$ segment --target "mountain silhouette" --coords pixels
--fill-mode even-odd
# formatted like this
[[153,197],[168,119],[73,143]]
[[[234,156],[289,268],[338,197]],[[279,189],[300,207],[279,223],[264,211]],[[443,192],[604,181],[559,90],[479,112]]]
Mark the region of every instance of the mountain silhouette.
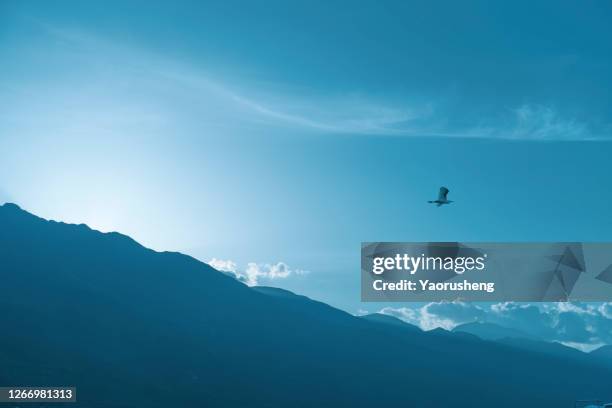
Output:
[[0,336],[0,384],[18,386],[76,385],[78,402],[70,406],[91,407],[363,407],[391,406],[424,407],[567,407],[580,398],[612,399],[612,368],[599,364],[593,356],[583,353],[572,359],[451,333],[424,332],[351,315],[311,299],[275,288],[252,288],[185,254],[149,250],[123,234],[98,232],[83,225],[73,225],[41,219],[10,203],[0,207],[0,275],[3,291],[0,304],[4,335]]
[[514,338],[535,339],[534,337],[520,330],[509,328],[492,323],[476,322],[470,322],[472,323],[467,323],[456,326],[452,331],[456,333],[462,332],[465,333],[469,333],[486,340],[500,340],[506,338]]
[[606,345],[608,346],[603,346],[598,348],[598,349],[592,351],[590,354],[601,361],[611,364],[612,364],[612,345]]
[[405,322],[396,317],[379,313],[374,313],[370,314],[364,315],[360,317],[371,322],[388,325],[392,325],[406,330],[417,331],[421,331],[418,327]]

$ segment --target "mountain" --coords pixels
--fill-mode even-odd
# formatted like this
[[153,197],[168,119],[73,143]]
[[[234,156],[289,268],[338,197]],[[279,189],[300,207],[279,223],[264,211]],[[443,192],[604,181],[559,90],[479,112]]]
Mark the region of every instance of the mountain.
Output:
[[530,352],[535,352],[554,356],[563,359],[580,360],[584,358],[584,353],[572,348],[556,342],[550,342],[542,340],[537,337],[516,329],[509,328],[495,324],[489,323],[474,322],[460,325],[453,329],[453,333],[468,333],[481,339],[493,341]]
[[361,318],[370,322],[386,325],[391,325],[405,330],[416,331],[420,331],[420,328],[405,322],[393,316],[383,314],[379,313],[371,313],[373,314],[362,315]]
[[155,252],[118,233],[102,233],[81,225],[72,225],[40,219],[10,203],[0,207],[0,280],[3,290],[0,299],[3,333],[0,337],[0,385],[76,385],[79,407],[371,407],[375,406],[532,407],[572,406],[574,400],[586,396],[612,400],[609,380],[612,376],[612,367],[602,366],[588,353],[570,360],[547,354],[465,336],[424,332],[356,317],[317,301],[276,289],[251,288],[189,256],[173,252]]
[[550,342],[538,340],[514,338],[505,338],[498,340],[498,343],[504,344],[514,348],[537,353],[541,355],[548,355],[567,361],[582,361],[586,354],[572,347],[569,347],[557,342]]
[[506,338],[514,338],[535,339],[535,337],[516,329],[508,328],[496,324],[477,322],[473,322],[460,325],[451,330],[456,333],[461,332],[472,334],[484,340],[498,340]]
[[600,360],[612,363],[612,345],[606,345],[608,346],[603,346],[591,352],[591,356]]

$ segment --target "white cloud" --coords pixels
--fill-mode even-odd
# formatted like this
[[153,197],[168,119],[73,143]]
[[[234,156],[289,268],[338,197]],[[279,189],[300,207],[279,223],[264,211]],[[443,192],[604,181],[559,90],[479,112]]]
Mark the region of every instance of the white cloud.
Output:
[[607,345],[604,343],[599,343],[589,344],[585,343],[567,342],[563,342],[559,342],[567,347],[571,347],[588,353],[601,347]]
[[215,258],[212,258],[211,260],[207,262],[208,264],[219,271],[232,272],[236,273],[237,271],[237,264],[234,262],[230,260],[223,260]]
[[604,316],[612,320],[612,302],[608,302],[606,303],[602,303],[599,308],[599,312]]
[[454,302],[443,302],[439,303],[430,303],[418,308],[408,308],[410,307],[394,308],[389,307],[381,309],[380,313],[391,315],[399,318],[407,322],[418,326],[424,330],[430,330],[438,328],[442,328],[446,330],[451,330],[460,324],[477,320],[479,320],[482,313],[482,309],[472,303]]
[[275,264],[259,264],[252,262],[248,264],[245,273],[248,279],[249,285],[257,285],[260,278],[278,279],[287,278],[291,272],[288,268],[283,262],[279,262]]
[[605,344],[612,344],[612,303],[551,303],[533,304],[509,302],[490,304],[451,302],[430,303],[420,307],[384,308],[379,312],[397,317],[407,322],[418,326],[425,330],[440,328],[451,330],[461,324],[473,322],[484,322],[497,324],[501,326],[516,329],[547,341],[556,341],[583,350],[590,350]]
[[213,258],[207,263],[219,271],[228,272],[232,274],[239,280],[250,286],[255,286],[259,284],[261,280],[269,280],[284,279],[294,275],[307,275],[309,271],[301,269],[291,269],[285,262],[267,263],[261,263],[249,262],[244,270],[240,270],[236,262],[229,260],[224,260]]

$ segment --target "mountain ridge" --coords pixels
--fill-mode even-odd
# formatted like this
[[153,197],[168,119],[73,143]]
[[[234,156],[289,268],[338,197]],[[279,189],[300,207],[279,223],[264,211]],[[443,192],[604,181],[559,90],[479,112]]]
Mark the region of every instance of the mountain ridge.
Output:
[[463,332],[472,334],[485,340],[499,340],[505,338],[519,338],[532,339],[536,340],[537,338],[519,330],[505,327],[497,324],[481,322],[471,322],[467,323],[461,324],[452,329],[453,332]]
[[[612,368],[600,367],[588,354],[569,362],[557,357],[467,337],[400,329],[393,325],[371,322],[299,295],[275,296],[249,287],[191,257],[175,252],[155,252],[120,234],[99,232],[79,225],[46,221],[14,206],[0,206],[0,275],[5,291],[0,303],[0,312],[9,330],[0,339],[0,384],[77,385],[79,406],[90,407],[100,406],[265,407],[275,406],[368,407],[384,404],[443,405],[482,407],[494,405],[499,407],[564,405],[585,394],[611,399],[608,379],[612,374]],[[565,387],[556,387],[568,371],[582,374]]]

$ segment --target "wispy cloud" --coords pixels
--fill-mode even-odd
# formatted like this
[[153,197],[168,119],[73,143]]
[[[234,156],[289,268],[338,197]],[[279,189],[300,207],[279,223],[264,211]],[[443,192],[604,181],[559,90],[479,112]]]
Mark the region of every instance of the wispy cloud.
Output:
[[571,118],[563,118],[553,109],[549,107],[536,105],[524,105],[514,110],[516,121],[515,127],[511,132],[511,137],[517,139],[528,138],[538,140],[560,139],[579,140],[587,139],[591,136],[586,125]]
[[[317,132],[385,135],[406,133],[405,124],[430,113],[430,106],[416,108],[373,101],[370,97],[353,94],[326,94],[303,96],[297,89],[285,84],[268,83],[257,86],[257,78],[221,78],[192,63],[149,52],[141,48],[113,42],[82,31],[39,23],[39,28],[55,41],[53,57],[63,53],[72,66],[81,67],[81,72],[89,81],[93,75],[99,79],[95,82],[105,86],[108,81],[117,80],[113,88],[119,94],[115,100],[119,106],[126,106],[134,97],[129,98],[122,90],[129,90],[132,95],[148,94],[147,105],[164,106],[172,108],[165,112],[159,108],[153,112],[162,117],[175,116],[178,110],[173,107],[189,104],[189,108],[179,110],[183,121],[188,115],[201,125],[212,124],[225,126],[256,125]],[[68,87],[88,94],[89,100],[99,100],[101,95],[92,95],[92,91],[98,91],[94,85]],[[98,93],[109,99],[108,87]],[[29,92],[22,87],[11,85],[18,92]],[[76,77],[63,79],[76,82]]]
[[281,124],[325,132],[338,133],[378,135],[400,135],[417,132],[415,129],[409,130],[405,125],[431,115],[431,107],[427,105],[418,109],[406,106],[402,107],[387,105],[368,101],[365,97],[353,95],[337,96],[320,96],[315,99],[297,99],[293,96],[285,95],[283,105],[292,109],[277,107],[262,101],[256,101],[242,95],[233,95],[234,101],[251,109],[257,113]]
[[591,129],[588,124],[572,117],[564,117],[556,110],[550,106],[529,104],[524,104],[515,109],[512,109],[510,113],[510,122],[507,128],[501,127],[497,132],[493,131],[492,136],[515,140],[549,141],[553,140],[582,141],[597,140],[610,138],[612,134],[605,134],[604,129],[597,132]]
[[[396,100],[392,103],[382,98],[356,92],[334,93],[308,91],[286,84],[260,83],[257,78],[219,78],[196,64],[149,52],[142,48],[109,41],[81,31],[40,24],[45,33],[60,43],[72,67],[82,67],[83,78],[89,80],[95,74],[101,87],[79,85],[76,79],[64,78],[75,83],[62,89],[79,89],[84,96],[77,98],[68,116],[57,112],[55,107],[62,105],[60,96],[53,99],[61,102],[45,107],[54,111],[46,117],[72,117],[77,122],[80,117],[107,124],[118,118],[140,118],[152,126],[171,128],[175,122],[178,127],[190,122],[195,127],[217,126],[230,127],[258,126],[307,132],[360,135],[410,137],[468,138],[534,141],[575,141],[612,140],[612,126],[595,126],[587,120],[567,116],[554,107],[543,104],[525,104],[488,116],[473,113],[473,125],[467,117],[458,122],[448,119],[462,114],[461,107],[438,104],[435,97],[428,101]],[[81,116],[75,106],[85,106],[82,99],[106,102]],[[109,93],[107,84],[112,83],[113,92]],[[103,115],[105,107],[109,109],[110,115]]]

